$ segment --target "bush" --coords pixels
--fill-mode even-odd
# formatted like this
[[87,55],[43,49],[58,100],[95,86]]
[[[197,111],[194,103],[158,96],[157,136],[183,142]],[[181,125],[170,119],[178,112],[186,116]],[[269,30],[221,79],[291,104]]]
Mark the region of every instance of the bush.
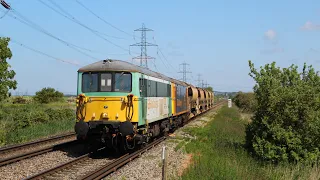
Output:
[[259,72],[254,68],[254,64],[249,61],[249,65],[251,70],[249,74],[257,83],[254,88],[254,92],[257,100],[257,108],[250,124],[246,128],[246,145],[249,151],[256,157],[263,160],[274,162],[303,162],[314,163],[318,161],[320,156],[320,145],[319,141],[320,133],[320,77],[311,66],[304,65],[302,73],[298,73],[297,66],[292,65],[288,68],[282,69],[275,67],[275,61],[271,64],[266,64]]
[[236,105],[238,107],[244,112],[254,112],[257,105],[257,104],[254,93],[247,93],[239,92],[233,99],[233,101]]
[[73,120],[75,119],[75,114],[73,110],[72,109],[64,108],[63,109],[59,108],[49,108],[42,105],[32,104],[29,104],[25,105],[14,105],[3,107],[3,110],[4,111],[0,110],[0,120],[8,122],[11,130],[14,130],[28,127],[37,124],[41,123],[45,123],[53,121],[60,121],[68,119]]
[[6,138],[7,128],[5,122],[1,121],[0,121],[0,146],[2,146],[6,144]]
[[49,116],[45,113],[43,107],[35,105],[26,105],[24,106],[16,106],[13,110],[13,107],[9,107],[7,108],[8,110],[9,122],[14,122],[14,127],[11,127],[15,130],[16,129],[24,128],[40,122],[45,122],[49,120]]
[[61,121],[63,119],[74,119],[75,115],[73,111],[74,110],[68,109],[48,109],[44,112],[47,114],[48,114],[49,118],[54,121]]
[[36,102],[43,103],[47,103],[54,102],[63,101],[63,96],[64,96],[62,92],[57,91],[53,88],[47,87],[49,88],[44,88],[40,91],[36,92],[36,96],[35,94],[34,99]]
[[22,96],[16,96],[18,97],[14,97],[12,101],[13,104],[26,104],[27,103],[27,99],[26,99]]

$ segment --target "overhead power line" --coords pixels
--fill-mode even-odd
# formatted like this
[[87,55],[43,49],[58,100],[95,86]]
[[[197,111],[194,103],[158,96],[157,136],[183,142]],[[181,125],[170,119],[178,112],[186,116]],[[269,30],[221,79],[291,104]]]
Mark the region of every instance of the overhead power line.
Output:
[[119,31],[129,36],[133,37],[135,35],[126,32],[115,26],[108,22],[104,19],[102,18],[91,10],[78,0],[76,0],[77,3],[93,15],[102,21],[106,24]]
[[155,59],[156,58],[147,55],[147,46],[158,46],[155,44],[151,44],[153,43],[146,42],[146,32],[149,31],[153,31],[152,29],[146,28],[144,24],[142,24],[142,28],[140,28],[133,31],[141,31],[141,42],[129,46],[140,46],[141,48],[141,52],[140,56],[135,57],[132,59],[140,59],[140,66],[146,66],[144,67],[148,68],[148,65],[147,60],[151,59]]
[[57,13],[70,20],[76,23],[85,28],[97,36],[111,44],[125,51],[128,51],[130,54],[130,50],[123,47],[109,40],[102,36],[100,35],[102,34],[106,35],[105,34],[96,30],[93,29],[85,25],[78,20],[65,10],[60,6],[51,0],[48,0],[61,11],[64,13],[62,13],[55,9],[51,6],[45,3],[41,0],[39,0],[40,2],[44,4],[48,7],[53,10]]
[[[157,49],[157,55],[159,51],[160,53],[165,60],[174,71],[175,72],[177,72],[177,69],[173,67],[175,66],[172,66],[172,65],[168,60],[162,51],[158,46]],[[156,44],[158,43],[156,41],[154,37],[153,39]],[[160,59],[161,59],[161,58],[159,55]]]
[[[8,16],[38,31],[54,39],[55,39],[61,43],[62,43],[72,49],[82,54],[95,60],[100,59],[95,57],[94,57],[80,50],[80,49],[92,52],[94,52],[94,51],[71,43],[63,40],[62,39],[55,36],[44,29],[40,26],[30,20],[15,10],[16,9],[11,8],[10,12],[13,14],[10,14],[9,12]],[[13,15],[14,14],[16,15]]]
[[0,19],[4,18],[9,11],[8,9],[6,12],[1,10],[1,11],[5,13],[0,17]]
[[[77,66],[81,66],[81,64],[76,63],[61,59],[48,54],[41,51],[33,48],[29,46],[22,44],[22,43],[15,40],[10,37],[10,41],[25,48],[29,50],[37,53],[50,58],[55,60],[70,64]],[[1,36],[5,37],[2,35],[1,35]]]
[[[163,60],[163,58],[159,55],[159,51],[158,48],[160,47],[157,47],[157,55],[165,67],[166,69],[170,69],[169,68]],[[154,40],[156,44],[157,44],[155,40]],[[153,39],[154,39],[154,38],[153,37]]]
[[[159,54],[157,50],[157,55],[167,70],[170,68],[165,64],[165,62],[163,60],[163,59]],[[171,73],[170,71],[169,73]]]
[[0,0],[0,3],[5,9],[10,10],[11,8],[11,6],[3,0]]
[[60,10],[58,10],[41,0],[37,0],[41,3],[50,9],[64,17],[84,27],[89,30],[103,35],[109,37],[117,39],[125,39],[121,37],[112,36],[91,28],[86,25],[77,19],[69,13],[63,9],[62,8],[62,7],[58,5],[58,4],[51,0],[49,0],[55,7],[59,9]]

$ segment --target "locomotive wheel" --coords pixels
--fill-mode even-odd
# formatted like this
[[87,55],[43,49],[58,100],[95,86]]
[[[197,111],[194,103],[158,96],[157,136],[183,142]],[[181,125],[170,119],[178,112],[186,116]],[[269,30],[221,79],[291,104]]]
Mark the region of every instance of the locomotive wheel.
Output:
[[128,152],[128,149],[126,148],[125,137],[119,136],[117,136],[117,146],[115,147],[116,153],[117,154],[120,156]]

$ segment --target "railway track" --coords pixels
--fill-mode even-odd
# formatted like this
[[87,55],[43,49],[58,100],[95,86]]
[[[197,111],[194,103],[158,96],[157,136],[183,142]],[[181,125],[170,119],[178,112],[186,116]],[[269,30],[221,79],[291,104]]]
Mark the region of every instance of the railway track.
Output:
[[[31,157],[46,153],[52,151],[56,150],[62,147],[69,145],[76,142],[75,139],[75,133],[69,133],[61,135],[52,137],[40,140],[30,142],[22,144],[16,145],[0,148],[0,167],[11,163]],[[38,147],[43,147],[41,148],[36,148]]]
[[199,115],[192,117],[187,121],[182,125],[184,126],[196,118],[199,118],[205,115],[210,111],[215,109],[217,107],[227,102],[228,101],[222,101],[218,102],[218,103],[213,105],[209,110],[207,110]]
[[140,156],[145,152],[152,148],[166,139],[166,137],[162,137],[160,138],[155,140],[151,143],[149,144],[145,147],[137,151],[130,154],[127,154],[113,161],[112,163],[108,164],[107,164],[101,168],[96,170],[96,171],[91,172],[87,175],[81,178],[83,180],[99,180],[102,178],[115,171],[122,166],[136,158]]
[[[78,176],[74,175],[72,179],[80,179],[84,180],[93,179],[100,179],[105,176],[116,170],[125,164],[140,156],[145,152],[152,148],[166,139],[166,137],[160,137],[159,139],[155,139],[154,141],[142,148],[130,154],[129,153],[122,156],[121,157],[103,164],[97,168],[91,171],[84,175],[80,175]],[[65,177],[65,174],[70,173],[70,171],[76,171],[85,166],[92,166],[94,159],[89,158],[95,153],[91,152],[82,156],[53,168],[47,170],[35,175],[26,178],[26,180],[45,179],[52,179]]]
[[[93,168],[91,167],[94,166],[96,159],[90,157],[97,152],[103,150],[103,147],[95,152],[88,153],[68,162],[55,167],[44,171],[32,176],[25,178],[29,180],[38,179],[58,179],[63,177],[65,178],[66,174],[73,172],[74,174],[71,179],[80,179],[85,180],[100,179],[108,175],[134,159],[140,156],[145,152],[152,148],[163,141],[167,138],[163,136],[153,141],[149,144],[142,148],[134,152],[126,154],[117,159],[104,162],[100,163],[100,166],[94,167],[94,169],[89,171],[87,169],[87,167]],[[222,101],[214,105],[211,109],[212,110],[226,102]],[[192,119],[200,117],[210,111],[210,110],[206,111],[206,112],[199,116],[194,117],[187,122],[188,123],[192,121]],[[78,173],[81,171],[88,171],[84,173]]]

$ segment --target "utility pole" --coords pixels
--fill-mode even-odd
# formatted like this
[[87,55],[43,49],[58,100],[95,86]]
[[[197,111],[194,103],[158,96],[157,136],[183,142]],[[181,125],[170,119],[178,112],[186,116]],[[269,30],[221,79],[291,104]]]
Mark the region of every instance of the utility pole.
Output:
[[179,73],[183,73],[183,78],[182,78],[185,83],[187,80],[186,74],[188,73],[192,73],[189,71],[187,71],[186,66],[188,65],[190,64],[188,64],[184,62],[185,63],[183,63],[179,65],[183,65],[183,70],[178,72]]
[[141,28],[134,30],[135,31],[141,31],[141,42],[129,46],[140,46],[141,48],[141,52],[140,56],[135,57],[132,59],[140,59],[140,66],[148,68],[148,65],[147,60],[150,59],[156,59],[153,57],[151,57],[147,55],[147,46],[158,46],[155,44],[151,44],[153,43],[146,42],[146,32],[148,31],[152,31],[154,30],[145,27],[144,23],[143,23]]
[[201,87],[201,78],[200,80],[201,74],[198,74],[198,81],[197,79],[198,83],[198,87]]
[[208,84],[206,79],[206,83],[204,85],[205,89],[206,87],[207,89],[209,84]]

